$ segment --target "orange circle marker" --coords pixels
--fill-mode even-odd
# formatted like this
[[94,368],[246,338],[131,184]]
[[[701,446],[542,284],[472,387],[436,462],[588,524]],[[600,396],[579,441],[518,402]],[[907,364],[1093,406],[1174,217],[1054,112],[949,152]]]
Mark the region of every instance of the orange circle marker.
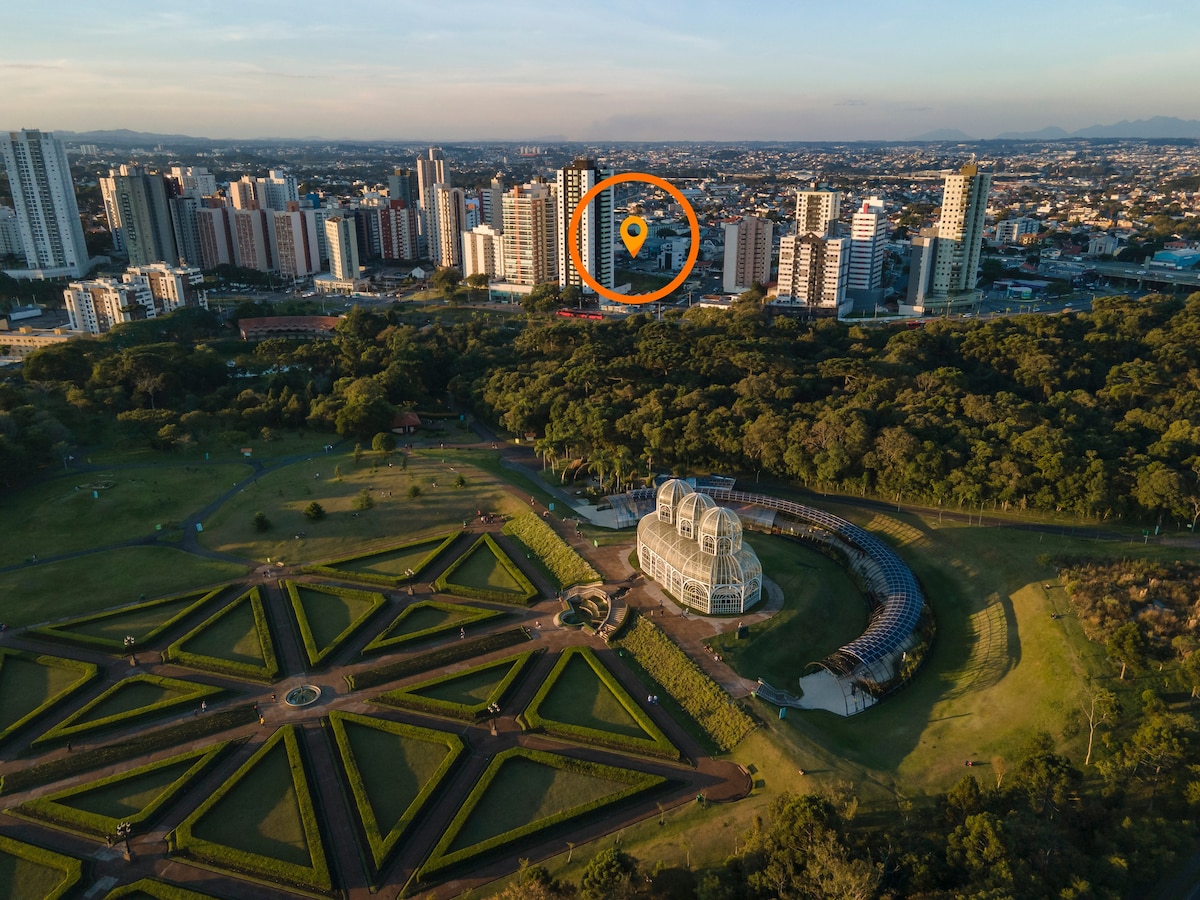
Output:
[[[690,274],[698,258],[700,241],[699,223],[694,211],[687,199],[676,187],[664,179],[647,173],[632,172],[616,175],[602,180],[583,195],[575,209],[568,227],[568,248],[571,259],[585,284],[601,296],[612,301],[633,305],[639,305],[662,299],[681,286]],[[665,191],[678,201],[688,218],[692,240],[689,253],[680,272],[667,286],[646,294],[624,295],[602,286],[585,268],[577,245],[579,228],[584,210],[606,188],[628,182],[642,182],[651,184]]]

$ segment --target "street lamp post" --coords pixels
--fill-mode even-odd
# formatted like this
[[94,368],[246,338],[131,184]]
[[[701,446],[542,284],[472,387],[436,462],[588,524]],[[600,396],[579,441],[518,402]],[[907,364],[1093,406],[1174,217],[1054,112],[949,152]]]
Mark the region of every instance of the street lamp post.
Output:
[[132,825],[128,822],[121,822],[117,824],[116,833],[118,842],[124,842],[127,860],[132,855],[129,841],[132,833]]
[[496,719],[500,711],[500,707],[498,703],[492,703],[487,707],[488,711],[491,715],[490,731],[493,736],[497,734]]
[[123,642],[125,650],[130,654],[130,666],[132,667],[137,665],[136,661],[135,648],[136,638],[131,635],[126,635]]

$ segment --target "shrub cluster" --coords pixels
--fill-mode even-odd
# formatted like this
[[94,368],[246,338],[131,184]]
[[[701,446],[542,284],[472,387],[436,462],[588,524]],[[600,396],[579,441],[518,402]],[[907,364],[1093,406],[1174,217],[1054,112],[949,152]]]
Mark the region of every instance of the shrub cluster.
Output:
[[534,513],[525,513],[510,520],[503,526],[502,531],[526,547],[542,561],[556,581],[560,590],[576,584],[602,581],[600,575],[585,559],[560,537],[554,529]]
[[754,727],[753,720],[735,704],[728,694],[714,681],[663,632],[640,615],[633,628],[627,630],[617,645],[631,654],[639,665],[689,714],[722,750],[732,750]]
[[[502,703],[534,656],[544,651],[544,647],[444,675],[374,697],[370,702],[386,706],[417,711],[469,721],[474,721],[486,717],[489,705]],[[475,704],[458,703],[420,695],[415,692],[458,679],[468,677],[491,669],[510,666],[506,674],[485,699]]]
[[[506,615],[506,613],[481,607],[467,606],[439,601],[419,601],[408,606],[393,620],[391,624],[363,648],[363,655],[392,650],[406,644],[419,642],[453,630]],[[423,609],[437,609],[449,613],[469,613],[468,617],[451,620],[421,630],[390,636],[403,626],[404,622],[417,611]]]
[[1100,643],[1106,642],[1118,628],[1130,621],[1137,621],[1159,655],[1167,655],[1175,638],[1193,638],[1194,623],[1200,615],[1200,565],[1191,562],[1132,559],[1118,560],[1058,560],[1059,572],[1071,601],[1088,637]]
[[93,664],[75,660],[46,655],[39,655],[10,649],[0,650],[0,675],[6,658],[20,659],[44,666],[53,666],[74,670],[80,673],[75,681],[48,698],[35,708],[20,718],[6,725],[0,724],[0,743],[23,727],[96,678],[98,673],[97,667]]
[[404,677],[437,668],[443,668],[456,662],[519,644],[530,639],[529,633],[523,628],[513,628],[472,639],[462,640],[436,650],[402,659],[373,669],[346,675],[345,679],[350,690],[356,690],[379,686]]
[[[152,820],[162,807],[171,800],[187,784],[209,769],[233,742],[226,741],[126,771],[122,771],[83,785],[43,796],[21,805],[15,812],[20,815],[41,820],[62,828],[89,836],[101,837],[114,834],[118,822],[125,821],[136,827]],[[114,818],[58,802],[63,799],[110,785],[189,760],[193,763],[172,783],[164,787],[152,802],[137,812]]]
[[[327,560],[320,564],[309,565],[301,568],[304,573],[314,574],[394,588],[414,580],[428,565],[457,539],[459,533],[451,533],[443,536],[419,539],[368,552],[344,556]],[[374,557],[388,555],[438,540],[441,542],[420,560],[412,569],[413,576],[402,575],[396,576],[350,570],[338,567],[350,563],[359,563]]]
[[306,653],[309,666],[318,666],[348,638],[367,621],[372,614],[387,603],[387,599],[382,594],[327,585],[303,584],[304,589],[337,597],[369,603],[370,608],[348,624],[345,629],[324,647],[318,646],[306,613],[299,591],[301,586],[291,581],[284,582],[296,619]]
[[0,852],[32,863],[59,871],[63,876],[62,880],[44,895],[43,900],[57,900],[67,894],[82,876],[82,862],[77,859],[0,835]]
[[[329,722],[342,765],[341,770],[347,787],[359,814],[358,819],[363,829],[365,841],[370,851],[373,871],[376,875],[382,872],[404,833],[463,753],[466,746],[459,736],[431,729],[334,710],[330,712]],[[347,723],[354,723],[388,732],[400,737],[437,743],[446,746],[448,752],[439,767],[430,777],[408,807],[386,834],[382,833],[375,815],[370,795],[354,756],[346,727]]]
[[[272,682],[278,678],[280,670],[260,589],[257,585],[215,615],[205,620],[167,647],[163,655],[164,661],[170,661],[184,666],[266,683]],[[183,649],[187,642],[218,623],[223,616],[230,615],[243,602],[249,602],[253,613],[256,635],[263,652],[263,665],[255,665],[191,652]]]
[[94,749],[74,752],[46,762],[0,776],[0,795],[20,792],[36,786],[63,780],[83,772],[108,766],[167,748],[189,743],[204,737],[256,721],[259,716],[251,702],[187,719],[169,727],[142,734]]
[[99,623],[105,620],[178,602],[194,597],[194,601],[138,638],[138,647],[149,645],[159,636],[196,611],[225,590],[225,585],[209,591],[187,592],[150,600],[86,615],[28,628],[27,632],[44,639],[83,647],[115,652],[119,654],[126,653],[123,641],[124,637],[106,637],[86,634],[71,630],[82,625]]
[[[439,591],[470,598],[520,605],[526,605],[537,597],[537,591],[525,575],[497,544],[490,534],[483,533],[471,547],[448,567],[434,583],[434,588]],[[520,593],[489,590],[456,583],[452,580],[454,574],[474,552],[484,549],[494,555],[497,561],[504,569],[520,586]]]
[[[589,648],[576,646],[564,650],[555,665],[520,717],[529,730],[541,730],[548,734],[636,753],[678,760],[680,752],[650,717],[633,699]],[[576,655],[585,660],[605,687],[610,691],[648,737],[633,737],[606,730],[544,718],[540,712],[540,707],[555,687],[566,668]]]
[[[668,782],[664,777],[514,746],[496,755],[432,851],[429,859],[418,872],[424,878],[535,833],[637,795]],[[501,773],[506,762],[518,756],[566,771],[628,784],[625,789],[531,822],[475,844],[450,853],[449,848],[491,785]]]
[[[224,868],[276,882],[329,894],[333,893],[332,877],[325,855],[315,806],[308,786],[307,769],[294,726],[286,725],[280,727],[247,761],[176,828],[174,835],[176,852]],[[280,742],[284,743],[296,788],[295,794],[312,866],[304,866],[234,847],[208,841],[194,835],[192,828],[241,782],[266,755],[273,751]]]
[[[65,742],[77,736],[154,719],[185,704],[191,705],[215,699],[226,693],[222,688],[146,673],[141,673],[122,680],[109,688],[33,741],[33,745]],[[105,703],[114,695],[135,683],[151,684],[172,692],[154,703],[87,721],[88,714]]]

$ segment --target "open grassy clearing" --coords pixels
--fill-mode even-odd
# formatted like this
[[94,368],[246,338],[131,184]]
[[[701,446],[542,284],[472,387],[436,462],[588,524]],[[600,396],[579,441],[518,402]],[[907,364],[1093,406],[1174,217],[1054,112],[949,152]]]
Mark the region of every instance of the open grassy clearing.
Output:
[[39,564],[0,574],[0,609],[8,626],[24,626],[64,617],[85,614],[134,602],[142,595],[149,597],[180,592],[239,578],[248,572],[245,566],[202,558],[167,547],[130,547],[98,553],[50,564]]
[[0,566],[20,562],[33,556],[45,558],[150,534],[161,524],[164,530],[198,510],[252,472],[248,465],[202,464],[114,468],[110,471],[75,472],[8,495],[0,508],[0,530],[7,538],[0,546]]
[[583,657],[576,655],[569,660],[539,708],[540,715],[544,718],[635,738],[650,738],[613,693],[601,680]]
[[478,544],[454,571],[451,583],[479,590],[496,591],[520,595],[524,593],[523,588],[504,567],[501,562],[486,544]]
[[625,783],[548,766],[522,756],[515,756],[504,761],[499,772],[479,801],[448,848],[448,852],[453,853],[517,828],[624,789]]
[[305,617],[311,630],[317,648],[323,650],[337,642],[349,628],[357,624],[377,607],[370,599],[347,592],[336,593],[314,589],[302,584],[296,586]]
[[54,665],[52,657],[28,658],[5,653],[0,655],[0,736],[44,704],[65,696],[92,677],[82,666]]
[[300,866],[311,866],[311,859],[288,755],[282,743],[277,743],[239,779],[235,789],[227,790],[218,802],[192,824],[192,835],[196,838]]
[[776,688],[795,691],[797,681],[810,663],[820,659],[861,634],[867,624],[867,603],[842,566],[798,542],[779,536],[748,534],[747,539],[758,555],[766,575],[780,586],[785,599],[784,609],[762,622],[750,626],[750,638],[738,641],[736,631],[727,632],[709,642],[736,671],[751,678],[762,678]]
[[257,667],[263,666],[265,662],[264,649],[255,626],[254,612],[250,602],[237,602],[231,610],[211,619],[209,625],[178,646],[185,652]]
[[[263,476],[223,505],[205,524],[201,540],[209,548],[262,560],[269,558],[306,562],[346,555],[376,544],[458,530],[480,510],[511,515],[520,509],[520,503],[508,495],[499,479],[481,470],[414,453],[403,470],[397,453],[391,455],[392,467],[380,461],[380,454],[367,453],[356,468],[352,452],[343,451],[298,462]],[[321,521],[308,520],[302,512],[311,501],[317,501],[327,513]],[[256,532],[252,523],[255,512],[264,511],[273,527],[265,533]],[[369,491],[375,507],[360,511],[354,509],[354,502],[363,488]],[[457,489],[453,485],[458,473],[464,476],[467,486]],[[422,493],[415,499],[407,495],[414,484]],[[340,480],[335,477],[335,467],[341,471]]]
[[410,570],[415,570],[424,559],[442,543],[442,539],[432,539],[400,550],[372,555],[358,560],[337,564],[335,568],[346,571],[400,577]]
[[[338,438],[328,433],[277,429],[272,441],[265,441],[259,432],[250,436],[239,434],[201,436],[189,448],[167,453],[151,448],[143,439],[122,439],[91,453],[85,460],[94,465],[145,464],[198,465],[220,463],[240,463],[244,461],[241,449],[250,448],[253,459],[268,463],[281,458],[296,455],[324,455],[324,445],[338,442]],[[204,460],[206,452],[210,459]]]
[[377,823],[382,834],[387,834],[405,813],[431,778],[435,775],[450,751],[445,744],[416,739],[347,721],[346,732],[358,771],[361,776]]

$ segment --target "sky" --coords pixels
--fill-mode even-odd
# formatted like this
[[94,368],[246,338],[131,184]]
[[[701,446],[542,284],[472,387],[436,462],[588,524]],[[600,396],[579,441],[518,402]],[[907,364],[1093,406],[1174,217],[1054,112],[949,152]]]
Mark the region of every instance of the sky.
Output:
[[1052,126],[1072,129],[1160,115],[1200,120],[1200,11],[1192,0],[1011,0],[996,2],[925,0],[648,0],[582,3],[575,0],[360,0],[268,2],[44,0],[9,4],[0,59],[0,129],[88,130],[117,128],[218,138],[303,137],[451,141],[488,140],[903,140],[938,129],[957,129],[976,139]]

